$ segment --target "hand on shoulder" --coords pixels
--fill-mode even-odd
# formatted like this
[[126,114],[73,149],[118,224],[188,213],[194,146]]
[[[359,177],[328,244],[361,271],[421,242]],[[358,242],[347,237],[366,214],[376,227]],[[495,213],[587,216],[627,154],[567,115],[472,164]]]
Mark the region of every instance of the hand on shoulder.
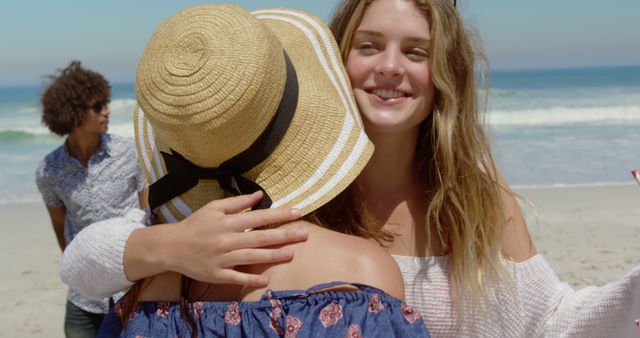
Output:
[[177,224],[163,224],[134,231],[127,242],[124,254],[125,272],[129,280],[136,280],[167,271],[178,272],[199,281],[223,284],[265,286],[269,279],[259,275],[243,273],[234,269],[238,266],[289,261],[292,253],[288,250],[269,248],[271,246],[304,241],[308,235],[296,229],[270,229],[245,232],[246,229],[295,220],[300,213],[286,208],[242,212],[258,202],[262,197],[262,193],[258,192],[251,195],[244,195],[214,201],[204,206]]

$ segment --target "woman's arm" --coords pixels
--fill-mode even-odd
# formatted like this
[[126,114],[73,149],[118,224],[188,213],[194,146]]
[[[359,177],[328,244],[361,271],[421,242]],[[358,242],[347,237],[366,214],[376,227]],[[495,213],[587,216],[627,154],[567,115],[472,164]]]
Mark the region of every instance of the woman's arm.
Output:
[[264,286],[269,281],[264,276],[241,273],[233,269],[238,265],[269,263],[291,260],[291,251],[287,249],[272,249],[266,248],[274,245],[304,241],[307,237],[307,231],[294,229],[274,229],[245,232],[245,230],[271,224],[290,221],[299,217],[299,211],[291,209],[275,209],[241,212],[258,202],[262,197],[262,192],[229,198],[212,202],[177,224],[166,224],[145,228],[143,224],[144,212],[135,208],[124,217],[111,219],[93,224],[81,231],[68,246],[64,253],[60,273],[62,280],[73,288],[94,297],[105,297],[130,286],[133,281],[167,271],[176,271],[199,281],[256,286]]
[[518,262],[522,262],[536,255],[537,251],[533,241],[529,233],[528,228],[521,209],[516,199],[516,195],[504,180],[498,172],[497,177],[500,188],[506,222],[502,239],[502,253],[505,258],[511,261]]
[[522,307],[523,321],[528,336],[541,337],[624,337],[639,336],[640,330],[635,325],[635,320],[640,318],[640,267],[637,267],[620,279],[600,287],[592,286],[576,290],[560,280],[545,259],[537,253],[515,195],[499,174],[497,174],[498,181],[502,189],[502,196],[507,223],[503,237],[502,248],[503,256],[507,259],[505,263],[516,284]]
[[526,222],[517,200],[515,194],[492,163],[489,163],[487,169],[491,178],[497,182],[501,198],[505,221],[504,231],[502,235],[501,246],[501,251],[504,258],[514,262],[522,262],[536,255],[537,251],[528,230]]
[[133,283],[126,278],[123,267],[123,256],[125,245],[130,234],[133,230],[144,227],[145,213],[137,208],[128,211],[124,217],[114,218],[91,224],[78,233],[64,250],[60,268],[60,277],[64,283],[92,298],[100,299],[109,297],[117,292],[130,287]]
[[637,267],[618,280],[599,287],[591,286],[576,290],[572,289],[567,283],[560,281],[549,265],[540,254],[522,263],[506,263],[515,281],[522,301],[524,321],[529,328],[529,335],[537,337],[632,337],[640,335],[640,330],[635,325],[635,320],[640,318],[640,267]]

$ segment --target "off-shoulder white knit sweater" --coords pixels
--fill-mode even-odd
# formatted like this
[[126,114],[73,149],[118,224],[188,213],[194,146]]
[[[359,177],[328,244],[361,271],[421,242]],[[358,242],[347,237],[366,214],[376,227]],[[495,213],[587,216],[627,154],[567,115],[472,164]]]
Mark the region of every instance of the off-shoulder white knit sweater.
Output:
[[[537,255],[522,263],[504,262],[515,283],[515,292],[509,292],[506,285],[497,286],[497,297],[482,313],[471,307],[464,307],[462,316],[455,314],[447,275],[449,260],[448,256],[422,258],[418,257],[394,256],[400,267],[405,281],[406,301],[421,311],[432,337],[640,337],[640,330],[635,325],[635,320],[640,318],[640,267],[636,268],[620,279],[600,287],[588,287],[575,291],[567,284],[560,281],[542,256]],[[98,298],[103,298],[129,287],[132,283],[125,278],[123,267],[124,246],[131,231],[143,226],[144,211],[132,210],[124,218],[115,218],[94,224],[84,229],[69,245],[64,252],[60,273],[62,280],[71,287]]]

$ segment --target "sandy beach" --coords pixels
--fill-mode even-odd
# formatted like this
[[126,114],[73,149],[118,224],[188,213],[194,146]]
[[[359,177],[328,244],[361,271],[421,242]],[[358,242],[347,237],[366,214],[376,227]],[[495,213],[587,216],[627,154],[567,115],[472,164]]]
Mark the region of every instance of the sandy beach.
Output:
[[0,316],[2,323],[0,327],[0,337],[63,337],[63,322],[67,288],[58,278],[58,268],[61,256],[44,204],[5,206],[0,208],[5,232],[0,238],[0,267],[3,271],[0,286]]
[[620,277],[640,263],[640,188],[635,184],[627,185],[586,187],[540,188],[515,189],[516,192],[533,203],[538,213],[537,217],[531,208],[523,206],[529,228],[538,252],[545,256],[561,279],[578,288],[590,285],[603,285]]
[[[601,285],[616,279],[640,263],[640,187],[631,184],[614,186],[545,188],[523,188],[514,190],[535,205],[538,215],[530,207],[524,207],[529,227],[538,251],[546,257],[562,280],[578,288],[588,285]],[[61,254],[54,237],[45,208],[39,204],[25,204],[0,207],[5,235],[0,237],[0,266],[3,272],[0,284],[0,337],[63,337],[62,327],[63,323],[66,288],[60,281],[57,272]]]

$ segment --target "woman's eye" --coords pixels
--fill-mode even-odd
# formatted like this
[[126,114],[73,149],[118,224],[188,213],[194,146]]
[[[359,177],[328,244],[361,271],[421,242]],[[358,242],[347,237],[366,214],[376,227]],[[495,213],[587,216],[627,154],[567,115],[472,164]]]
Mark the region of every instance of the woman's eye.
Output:
[[377,45],[371,42],[361,42],[356,45],[355,48],[360,54],[365,55],[371,55],[375,54],[378,50],[379,49]]
[[407,56],[412,59],[418,61],[427,60],[429,57],[429,53],[425,50],[417,48],[413,48],[415,49],[411,49],[406,52]]
[[360,49],[364,49],[373,48],[373,43],[369,42],[365,42],[358,44],[358,48]]

